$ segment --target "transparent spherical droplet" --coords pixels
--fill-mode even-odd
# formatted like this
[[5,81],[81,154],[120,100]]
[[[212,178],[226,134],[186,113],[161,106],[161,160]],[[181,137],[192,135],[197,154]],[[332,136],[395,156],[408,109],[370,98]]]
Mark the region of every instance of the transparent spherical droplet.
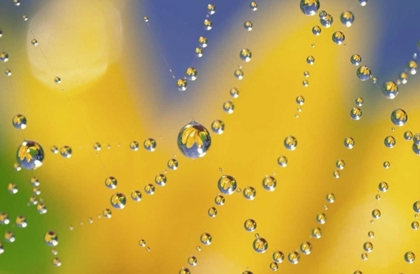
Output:
[[9,215],[5,212],[1,212],[0,215],[0,224],[5,225],[9,224],[10,222]]
[[110,201],[111,205],[116,209],[123,209],[125,207],[126,203],[126,196],[124,194],[120,193],[115,193],[115,194],[111,196]]
[[53,231],[49,231],[45,233],[44,238],[45,243],[49,246],[57,246],[58,244],[58,235]]
[[6,231],[4,237],[7,243],[8,242],[10,243],[15,242],[15,236],[13,232],[11,231]]
[[255,188],[251,187],[248,187],[244,188],[243,192],[243,196],[248,200],[254,200],[256,196],[256,192]]
[[398,90],[398,86],[395,82],[391,81],[386,81],[382,86],[382,91],[385,96],[389,99],[393,99],[397,96],[399,92]]
[[189,265],[194,266],[196,266],[198,261],[196,257],[194,256],[190,256],[187,261]]
[[413,209],[416,213],[420,213],[420,200],[418,201],[416,201],[413,205]]
[[[284,259],[284,253],[280,251],[275,251],[272,256],[273,259],[275,263],[282,263]],[[278,268],[278,265],[277,266]]]
[[368,258],[368,254],[366,253],[362,253],[361,256],[362,260],[367,260]]
[[216,217],[218,212],[216,208],[214,207],[210,207],[208,211],[208,215],[212,218]]
[[328,28],[332,25],[333,21],[333,19],[332,15],[328,14],[326,14],[326,15],[320,18],[320,21],[321,25],[327,28]]
[[55,154],[57,154],[59,151],[57,146],[54,145],[50,147],[50,151]]
[[347,26],[345,27],[350,27],[353,23],[355,18],[354,14],[350,11],[343,11],[341,14],[340,19],[343,25]]
[[390,162],[388,161],[384,161],[383,166],[383,167],[387,169],[390,168]]
[[225,126],[224,122],[220,120],[214,120],[211,125],[211,128],[214,133],[219,134],[223,134]]
[[362,81],[364,81],[368,80],[371,76],[371,69],[364,65],[357,68],[359,69],[356,70],[356,74],[358,78]]
[[54,82],[57,84],[60,84],[61,82],[61,78],[57,76],[54,78]]
[[239,97],[239,90],[236,88],[231,88],[229,92],[232,97],[235,98],[235,99]]
[[378,187],[381,192],[387,192],[389,188],[389,186],[387,182],[381,181],[383,182],[380,182]]
[[312,16],[316,14],[320,7],[320,1],[318,0],[301,0],[300,3],[300,8],[303,13],[304,14],[308,16]]
[[208,233],[203,233],[200,237],[200,242],[205,245],[210,245],[212,242],[212,236]]
[[5,62],[7,62],[9,59],[9,55],[5,52],[1,52],[0,55],[0,61]]
[[225,197],[221,195],[217,195],[215,198],[215,204],[219,206],[223,206],[225,202]]
[[239,55],[241,59],[242,60],[246,62],[252,61],[251,60],[252,56],[252,52],[248,49],[245,48],[240,51]]
[[371,252],[373,249],[373,244],[370,242],[365,242],[363,245],[363,249],[367,252]]
[[269,175],[265,176],[263,180],[262,181],[262,186],[268,191],[274,191],[276,187],[277,183],[276,179],[272,176],[267,176]]
[[38,41],[36,39],[32,39],[31,42],[32,45],[37,46],[38,45]]
[[140,202],[142,198],[142,194],[139,190],[135,190],[131,193],[130,197],[131,195],[132,200],[136,202]]
[[9,69],[5,69],[5,71],[4,71],[6,76],[11,76],[12,75],[12,71]]
[[345,164],[344,160],[340,160],[342,159],[338,160],[337,159],[336,166],[338,169],[343,170],[345,166]]
[[147,23],[149,22],[149,17],[145,16],[144,15],[143,20],[146,24]]
[[358,0],[359,4],[362,6],[366,6],[366,5],[368,1],[369,0]]
[[349,149],[352,149],[354,147],[355,143],[354,139],[351,137],[347,137],[346,139],[345,137],[344,143],[345,147]]
[[231,195],[235,191],[237,187],[237,184],[236,179],[229,175],[223,175],[219,178],[217,186],[220,192],[224,194]]
[[418,65],[416,61],[412,60],[408,62],[407,68],[408,72],[412,75],[415,75],[417,71]]
[[25,116],[21,114],[18,114],[14,116],[12,120],[12,125],[17,129],[25,129],[27,125],[27,120]]
[[337,32],[334,32],[332,36],[332,40],[335,44],[339,45],[343,44],[344,40],[345,42],[345,37],[344,33],[340,31],[335,31]]
[[136,151],[137,151],[139,147],[139,143],[137,141],[133,141],[131,142],[130,142],[129,146],[131,150]]
[[51,251],[52,254],[54,255],[58,255],[58,251],[56,249],[52,248]]
[[203,23],[204,29],[209,31],[210,30],[212,29],[212,21],[208,19],[205,19]]
[[165,186],[167,181],[167,177],[163,174],[158,174],[155,178],[155,183],[159,186]]
[[350,58],[351,65],[352,64],[356,66],[359,66],[362,61],[362,59],[360,55],[358,54],[353,54]]
[[408,81],[408,74],[405,72],[401,72],[399,76],[399,80],[400,80],[402,84],[406,84]]
[[33,190],[32,191],[34,195],[40,195],[41,193],[40,189],[37,187],[33,187]]
[[302,254],[309,255],[311,253],[312,247],[311,243],[307,242],[303,242],[300,246],[300,252],[301,250]]
[[246,231],[251,232],[255,231],[256,227],[257,229],[257,224],[255,220],[251,219],[247,219],[244,223],[244,227]]
[[278,263],[276,262],[271,262],[269,266],[270,268],[270,270],[275,271],[277,271],[279,267]]
[[102,215],[106,218],[111,218],[112,216],[112,211],[109,209],[105,209],[102,211]]
[[419,228],[419,222],[415,221],[414,220],[411,224],[411,228],[414,230],[418,230]]
[[300,259],[300,254],[298,252],[294,251],[290,252],[289,251],[288,257],[288,261],[292,264],[298,264]]
[[288,163],[288,160],[286,156],[280,156],[277,160],[278,165],[282,167],[286,167]]
[[251,10],[253,11],[257,11],[258,7],[258,6],[257,2],[253,1],[252,1],[249,6],[250,6]]
[[206,48],[208,44],[208,39],[206,37],[202,36],[200,36],[198,40],[198,43],[199,47],[204,48]]
[[101,149],[101,144],[99,142],[95,142],[97,143],[94,143],[93,147],[95,151],[100,151]]
[[387,136],[386,138],[385,136],[384,143],[387,148],[393,148],[396,144],[396,139],[392,136]]
[[409,251],[410,252],[406,252],[404,255],[404,260],[408,263],[413,263],[415,261],[415,257],[416,258],[414,253]]
[[17,151],[16,156],[17,163],[22,167],[28,170],[34,170],[42,166],[42,162],[44,159],[44,151],[40,144],[34,141],[26,141],[26,140],[22,142],[22,144],[18,147]]
[[[302,83],[302,84],[304,87],[308,87],[309,83],[307,80],[303,80]],[[298,96],[302,98],[304,97],[300,96]],[[296,100],[298,100],[297,98]],[[299,102],[298,103],[299,105]]]
[[309,56],[306,58],[306,61],[309,65],[313,65],[315,61],[315,58],[313,56]]
[[142,240],[139,240],[138,244],[140,245],[138,246],[145,247],[146,245],[146,241],[144,239],[140,239]]
[[179,272],[179,274],[191,274],[190,270],[188,268],[184,267],[182,267]]
[[320,35],[322,30],[321,30],[320,26],[317,25],[312,28],[312,32],[315,36],[319,36]]
[[234,71],[234,75],[237,79],[242,80],[244,76],[244,73],[242,69],[237,69]]
[[316,227],[314,228],[313,228],[311,232],[311,236],[316,239],[317,239],[321,238],[322,234],[322,232],[320,228]]
[[155,151],[157,144],[155,140],[151,138],[147,138],[149,139],[144,140],[143,145],[146,150],[151,152]]
[[37,205],[38,204],[38,200],[37,197],[33,196],[32,195],[29,199],[29,204],[32,205]]
[[192,67],[191,67],[187,68],[187,69],[185,73],[185,77],[186,76],[188,80],[193,81],[195,81],[197,79],[198,73],[196,69]]
[[176,81],[176,85],[179,91],[184,91],[186,90],[188,85],[187,80],[183,79],[179,79]]
[[145,193],[149,195],[153,195],[155,193],[155,189],[154,185],[150,184],[146,184],[148,185],[145,185],[144,189]]
[[105,186],[110,189],[115,189],[117,186],[118,182],[116,178],[112,176],[110,176],[105,179]]
[[232,101],[226,101],[223,105],[223,109],[226,113],[231,114],[233,113],[235,107]]
[[215,5],[212,4],[208,4],[207,6],[207,10],[208,14],[212,15],[216,12],[216,8]]
[[362,113],[361,109],[357,107],[353,107],[350,112],[350,115],[351,119],[356,120],[356,121],[361,119],[362,115]]
[[47,213],[47,208],[45,204],[41,202],[37,204],[37,210],[39,214],[43,214]]
[[56,258],[53,258],[52,263],[54,266],[59,267],[61,266],[61,262],[59,258],[58,257],[54,257]]
[[244,27],[247,31],[251,31],[253,28],[253,23],[251,21],[247,21],[244,23]]
[[373,231],[369,231],[368,234],[369,239],[370,238],[374,238],[375,235]]
[[304,71],[303,75],[306,77],[309,77],[310,76],[310,72],[308,71]]
[[293,136],[287,136],[284,140],[284,145],[286,149],[291,150],[292,150],[292,151],[296,149],[298,143],[297,139]]
[[372,211],[372,215],[375,219],[379,219],[381,216],[381,211],[377,209],[375,209]]
[[335,197],[334,193],[328,193],[326,196],[326,198],[327,202],[332,203],[334,203],[335,199]]
[[204,52],[202,48],[198,47],[195,49],[195,55],[200,58],[203,56],[203,52]]
[[209,131],[202,125],[194,121],[192,121],[183,127],[180,131],[178,135],[177,141],[178,147],[183,154],[185,156],[189,158],[199,158],[205,156],[211,145],[211,137]]
[[359,97],[355,100],[355,104],[359,107],[361,107],[363,105],[364,101],[365,100],[361,97]]
[[316,217],[316,221],[320,224],[325,224],[326,220],[326,215],[323,213],[318,213]]
[[296,97],[296,103],[299,105],[303,105],[305,101],[304,97],[303,96],[300,96]]
[[391,120],[393,124],[397,126],[401,126],[405,125],[408,120],[408,115],[403,109],[399,108],[395,109],[394,109],[391,114]]
[[18,191],[17,185],[14,183],[9,183],[8,186],[8,192],[11,194],[16,194]]
[[420,133],[417,133],[412,136],[412,137],[414,144],[415,144],[419,145],[420,143]]
[[175,159],[170,159],[169,161],[168,159],[167,165],[169,169],[173,170],[177,170],[178,166],[178,161]]
[[59,151],[61,156],[65,158],[71,158],[72,154],[72,148],[69,146],[62,146]]
[[256,238],[253,243],[253,248],[256,252],[260,253],[264,253],[267,250],[268,246],[268,241],[266,239],[259,237],[260,238]]

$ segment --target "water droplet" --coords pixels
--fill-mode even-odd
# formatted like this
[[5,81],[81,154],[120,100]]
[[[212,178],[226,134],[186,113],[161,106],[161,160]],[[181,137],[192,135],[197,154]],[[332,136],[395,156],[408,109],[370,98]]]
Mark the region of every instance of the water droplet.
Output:
[[13,117],[12,122],[13,126],[17,129],[25,129],[27,125],[27,120],[25,116],[21,114],[18,114]]
[[137,151],[139,147],[139,143],[137,141],[133,141],[131,142],[130,142],[129,146],[131,150],[136,151]]
[[225,202],[225,200],[224,196],[220,195],[218,195],[215,197],[215,201],[216,205],[221,206],[223,206]]
[[364,99],[362,97],[358,97],[355,101],[355,103],[358,107],[362,107],[363,103],[364,103]]
[[190,270],[188,268],[184,267],[183,266],[179,272],[179,274],[191,274]]
[[308,16],[312,16],[316,14],[320,7],[320,1],[318,0],[301,0],[300,3],[300,8],[303,13],[304,14]]
[[183,154],[185,156],[189,158],[199,158],[205,156],[211,145],[211,138],[210,134],[206,128],[202,125],[194,121],[192,121],[183,127],[180,131],[177,139],[178,147]]
[[167,165],[169,169],[173,170],[177,170],[178,166],[178,161],[175,159],[170,159],[169,161],[168,159]]
[[305,100],[303,96],[300,96],[296,97],[296,103],[301,106],[302,105],[304,104]]
[[362,253],[361,256],[362,260],[367,260],[368,258],[368,254],[366,253]]
[[332,15],[328,14],[326,14],[326,15],[320,18],[320,21],[321,25],[325,27],[325,28],[329,28],[332,24],[333,23],[333,19]]
[[373,231],[369,231],[368,234],[369,239],[370,238],[374,238],[375,235]]
[[116,178],[112,176],[110,176],[105,179],[105,186],[110,189],[115,189],[117,186],[118,182]]
[[155,193],[155,189],[154,185],[150,184],[146,184],[148,185],[145,185],[144,190],[147,193],[145,194],[152,195]]
[[310,254],[312,249],[312,245],[308,242],[303,242],[300,246],[300,250],[302,253],[303,254],[308,255]]
[[383,164],[383,167],[387,169],[390,168],[390,162],[389,161],[385,161]]
[[362,81],[366,81],[366,80],[370,79],[371,75],[371,69],[364,65],[359,67],[358,68],[356,72],[357,77]]
[[380,210],[376,209],[375,208],[372,212],[372,216],[376,219],[379,219],[381,217],[381,213]]
[[406,252],[404,255],[404,260],[408,263],[413,263],[415,260],[415,255],[414,253],[409,251],[410,252]]
[[272,271],[277,271],[279,267],[278,263],[276,262],[271,262],[269,266]]
[[57,76],[54,78],[54,82],[58,84],[62,83],[61,82],[61,78]]
[[381,192],[387,192],[389,188],[389,187],[388,183],[383,181],[384,182],[380,182],[378,187]]
[[206,48],[208,45],[208,39],[206,37],[202,36],[200,36],[198,40],[199,47],[204,48]]
[[225,126],[224,122],[220,120],[214,120],[211,125],[211,128],[214,133],[219,134],[223,134]]
[[418,230],[419,228],[419,222],[415,221],[414,220],[411,224],[412,229],[414,230]]
[[9,183],[8,186],[8,192],[11,194],[16,194],[18,191],[17,185],[14,183]]
[[391,120],[393,124],[397,126],[401,126],[405,125],[408,119],[408,115],[403,109],[397,108],[398,109],[394,109],[391,114]]
[[25,141],[17,148],[16,159],[17,161],[20,166],[28,170],[34,170],[42,166],[42,162],[44,158],[44,153],[43,149],[40,144],[34,141]]
[[255,220],[251,219],[247,219],[244,223],[244,227],[246,231],[251,232],[255,231],[256,227],[257,229],[257,224]]
[[363,249],[367,252],[371,252],[373,249],[373,244],[370,242],[365,242],[363,245]]
[[362,115],[362,113],[361,109],[357,107],[353,107],[350,112],[350,115],[351,119],[356,120],[356,121],[361,119]]
[[142,195],[140,191],[136,190],[134,190],[131,194],[131,196],[132,200],[136,202],[140,202],[142,198]]
[[203,49],[199,47],[198,46],[195,50],[195,55],[200,58],[203,56]]
[[289,135],[291,136],[287,136],[284,140],[284,145],[286,149],[291,150],[292,150],[292,151],[296,149],[298,143],[297,139],[293,136]]
[[362,61],[362,57],[358,54],[353,54],[350,59],[351,64],[356,65],[354,66],[359,66]]
[[190,256],[187,261],[189,265],[194,266],[196,266],[198,261],[196,257],[194,256]]
[[151,152],[155,151],[157,144],[155,140],[151,138],[147,138],[149,139],[144,140],[143,145],[146,150]]
[[345,137],[344,143],[345,147],[349,149],[352,149],[354,147],[355,143],[354,139],[351,137],[347,137],[346,139]]
[[315,25],[312,29],[312,32],[315,36],[319,36],[320,35],[322,30],[321,29],[317,24],[316,27]]
[[258,6],[257,2],[253,1],[250,3],[250,7],[252,11],[257,11],[258,7]]
[[191,67],[187,68],[187,69],[185,73],[185,77],[186,76],[188,80],[193,81],[195,81],[197,79],[198,73],[196,69],[192,67]]
[[126,196],[124,194],[120,193],[115,193],[115,194],[111,196],[110,201],[111,205],[116,209],[123,209],[125,207],[126,203]]
[[339,45],[343,44],[344,40],[345,42],[345,37],[344,33],[340,31],[335,31],[337,32],[334,32],[332,36],[332,40],[335,44]]
[[0,61],[5,62],[7,62],[9,59],[9,55],[5,52],[1,52],[0,55]]
[[5,75],[7,76],[11,76],[12,75],[12,71],[10,69],[6,69],[5,71]]
[[250,21],[246,21],[244,24],[244,28],[249,31],[252,31],[253,27],[253,23]]
[[284,259],[284,253],[280,251],[276,251],[272,254],[272,258],[275,262],[279,263],[282,263]]
[[159,186],[165,186],[167,181],[167,177],[163,174],[158,174],[155,178],[155,183]]
[[69,146],[62,146],[59,151],[62,157],[67,158],[71,158],[72,154],[72,148]]
[[9,215],[7,213],[3,212],[1,212],[0,215],[0,224],[5,225],[9,224],[10,222]]
[[345,25],[347,27],[351,27],[351,26],[353,23],[355,18],[354,15],[351,11],[343,11],[340,17],[340,19],[343,25]]
[[243,196],[248,200],[254,200],[256,196],[256,192],[255,188],[251,187],[248,187],[244,188],[243,192]]
[[313,65],[315,61],[315,58],[313,56],[309,56],[306,58],[306,61],[309,65]]
[[392,136],[387,136],[386,138],[385,136],[384,143],[387,148],[393,148],[396,144],[396,139]]
[[288,163],[288,160],[286,156],[280,156],[277,160],[278,165],[282,167],[286,167]]
[[142,240],[139,240],[138,244],[140,245],[138,246],[145,247],[146,245],[146,241],[144,239],[140,239]]
[[44,235],[44,239],[45,243],[49,246],[57,246],[58,244],[58,235],[53,231],[49,231]]
[[268,241],[266,239],[259,237],[254,240],[253,245],[254,250],[259,253],[263,253],[267,250],[268,246]]
[[237,187],[237,184],[236,179],[229,175],[223,175],[219,178],[217,186],[220,192],[224,194],[231,195],[235,191]]
[[112,216],[112,212],[111,210],[107,208],[108,209],[104,209],[102,212],[102,215],[106,218],[111,218]]
[[246,62],[252,61],[251,60],[252,56],[252,52],[248,49],[245,48],[240,51],[239,55],[241,59],[242,60]]
[[61,266],[61,262],[59,258],[55,257],[56,258],[53,258],[52,262],[54,266],[59,267]]
[[186,90],[188,85],[186,80],[184,79],[178,79],[176,83],[176,85],[179,91],[184,91]]
[[145,23],[148,23],[149,21],[149,17],[145,16],[144,15],[143,19]]
[[216,8],[215,5],[212,4],[208,4],[207,6],[207,10],[208,14],[212,15],[216,12]]
[[389,99],[393,99],[397,96],[399,92],[398,90],[398,86],[395,82],[391,81],[386,81],[382,86],[382,91],[385,96]]
[[234,109],[234,105],[232,101],[226,101],[223,105],[223,109],[226,113],[231,114],[233,113]]
[[290,252],[289,251],[288,258],[289,262],[292,264],[298,264],[300,259],[300,254],[298,252],[294,251]]
[[234,75],[237,79],[242,80],[244,76],[244,73],[242,69],[237,69],[234,71]]
[[208,215],[212,218],[216,217],[218,212],[216,208],[214,207],[210,207],[208,211]]
[[334,203],[335,199],[335,197],[334,193],[330,193],[326,195],[326,198],[327,202],[332,203]]
[[262,186],[268,191],[274,191],[276,187],[277,183],[276,179],[274,177],[270,176],[266,175],[262,181]]
[[326,220],[326,215],[323,213],[318,213],[316,217],[316,221],[320,224],[325,224]]
[[362,6],[366,6],[366,5],[368,1],[369,0],[358,0],[359,4]]
[[204,29],[208,31],[212,29],[212,21],[208,19],[205,19],[203,23],[204,27]]
[[322,232],[320,228],[316,227],[312,229],[311,233],[312,237],[317,239],[321,238],[322,234]]
[[206,245],[210,245],[212,242],[212,236],[208,233],[204,233],[200,236],[200,240],[202,244]]

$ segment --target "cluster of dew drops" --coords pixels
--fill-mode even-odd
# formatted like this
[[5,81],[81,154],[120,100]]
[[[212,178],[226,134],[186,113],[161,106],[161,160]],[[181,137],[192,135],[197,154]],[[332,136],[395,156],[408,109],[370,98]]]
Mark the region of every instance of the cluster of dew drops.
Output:
[[[181,128],[177,138],[178,147],[184,156],[191,158],[199,158],[205,156],[211,144],[211,137],[209,131],[202,125],[193,121]],[[18,172],[22,168],[33,170],[41,167],[45,155],[42,146],[34,141],[26,140],[17,148],[15,168]],[[254,200],[258,191],[253,187],[248,186],[241,190],[233,176],[229,175],[222,175],[217,182],[219,192],[214,200],[216,206],[223,206],[226,201],[225,195],[231,195],[236,192],[240,193],[248,200]],[[397,80],[385,81],[381,86],[382,93],[389,99],[394,99],[398,94],[399,85],[407,83],[409,75],[415,75],[417,70],[416,53],[405,70],[400,73]],[[371,80],[375,85],[378,79],[373,75],[370,68],[362,63],[362,57],[358,54],[352,54],[349,62],[356,67],[356,77],[362,81]],[[29,200],[29,205],[35,205],[39,214],[44,214],[48,211],[42,198],[37,198],[41,193],[39,180],[35,177],[31,177],[30,182],[33,188],[33,195]],[[322,26],[316,25],[312,27],[312,35],[320,36],[323,28],[329,28],[333,23],[333,16],[322,9],[319,13],[319,21]],[[185,76],[176,80],[176,86],[181,91],[187,91],[188,81],[196,81],[198,74],[197,70],[193,67],[188,67],[185,72]],[[311,254],[312,246],[310,242],[304,241],[299,247],[299,251],[288,252],[287,259],[292,264],[297,264],[300,260],[300,253],[307,255]],[[305,15],[312,16],[317,14],[320,7],[320,0],[300,0],[300,9]],[[155,185],[162,188],[167,182],[166,171],[155,176],[155,184],[146,184],[143,189],[145,194],[152,195],[157,191]],[[397,108],[391,112],[391,122],[396,126],[404,126],[408,120],[408,115],[403,109]],[[126,206],[127,198],[125,194],[117,192],[111,195],[110,204],[113,209],[122,209]],[[44,241],[47,246],[53,247],[51,252],[54,256],[59,253],[55,248],[58,244],[57,232],[49,231],[44,234]],[[414,134],[410,131],[406,131],[403,136],[406,141],[413,140],[412,149],[415,154],[420,155],[420,133]],[[252,245],[253,249],[260,254],[268,250],[268,241],[256,233]],[[363,98],[359,97],[355,101],[355,106],[350,111],[351,120],[359,121],[362,117]],[[73,151],[70,145],[64,145],[59,148],[53,144],[50,148],[51,153],[60,155],[65,158],[71,158]],[[211,4],[207,4],[207,14],[203,22],[204,29],[209,32],[213,26],[210,16],[216,13],[216,7]],[[271,270],[277,271],[285,256],[283,252],[276,250],[272,255],[273,260],[269,266]],[[16,114],[12,119],[12,124],[15,129],[24,130],[27,126],[27,118],[21,114]],[[340,18],[341,23],[346,27],[351,27],[355,21],[355,17],[352,11],[342,11]],[[274,191],[278,182],[273,176],[266,175],[262,181],[263,188],[268,191]],[[201,58],[208,43],[208,39],[204,36],[200,36],[195,51],[195,56]],[[297,138],[291,135],[284,138],[284,147],[291,152],[297,148]],[[212,133],[223,134],[225,127],[224,122],[220,120],[214,120],[211,124]],[[345,34],[341,31],[335,31],[332,36],[332,41],[338,45],[345,45]],[[143,141],[143,146],[146,151],[153,152],[157,146],[156,139],[148,138]],[[115,190],[119,181],[113,176],[107,176],[103,182],[108,189]],[[200,237],[200,244],[206,247],[212,243],[213,237],[209,232],[203,232]],[[240,59],[246,63],[252,60],[252,51],[244,47],[239,53]],[[244,223],[244,229],[248,232],[255,232],[258,223],[253,219],[247,219]],[[373,250],[373,243],[367,240],[363,245],[364,252],[361,257],[364,261],[368,258],[367,254]],[[177,170],[179,165],[176,155],[167,161],[167,169],[172,170]],[[344,160],[337,160],[336,165],[337,169],[332,173],[335,178],[340,178],[340,172],[345,166]],[[28,225],[25,216],[19,215],[15,220],[17,228],[24,228]],[[393,148],[396,144],[395,136],[385,136],[384,143],[387,148]],[[232,114],[235,106],[230,100],[223,103],[223,110],[227,113]],[[140,202],[142,198],[142,191],[134,190],[130,195],[132,201]],[[6,225],[10,223],[9,215],[4,212],[0,212],[0,224]],[[321,238],[322,232],[319,227],[314,227],[311,232],[311,238],[317,239]],[[351,137],[345,137],[344,144],[347,149],[352,149],[356,141]],[[409,263],[415,262],[415,254],[410,251],[404,254],[404,260]],[[11,243],[15,241],[14,231],[7,231],[4,237],[6,242]],[[112,210],[106,207],[97,217],[112,218]],[[277,159],[278,166],[286,167],[288,163],[287,157],[283,155]],[[323,213],[319,213],[316,217],[317,224],[325,224],[327,216]],[[245,76],[241,65],[234,73],[234,77],[240,80]],[[188,266],[196,266],[198,262],[197,256],[192,255],[187,260]],[[14,183],[9,183],[8,192],[15,195],[18,191],[18,186]],[[212,218],[216,217],[218,212],[217,208],[213,206],[208,209],[208,216]],[[138,151],[140,146],[139,141],[132,141],[128,147],[133,151]],[[299,113],[306,99],[300,95],[296,99]],[[0,52],[0,61],[5,63],[9,61],[9,55],[5,52]],[[379,185],[379,191],[386,192],[389,188],[388,183],[382,181]],[[243,25],[246,31],[253,30],[253,23],[248,19]],[[336,200],[334,193],[327,193],[326,197],[327,203],[332,203]],[[231,88],[229,92],[233,98],[238,98],[240,91],[236,88]],[[305,58],[308,65],[315,65],[315,57],[310,55]],[[374,209],[371,216],[375,219],[380,218],[382,212],[378,209]],[[413,209],[417,215],[420,211],[420,201],[416,201],[413,205]],[[142,239],[138,243],[140,247],[145,247],[147,251],[152,250],[146,244],[146,240]],[[255,12],[258,8],[258,4],[253,0],[248,6]],[[94,151],[101,151],[102,145],[97,142],[93,144]],[[53,257],[54,266],[60,266],[62,261],[57,257]],[[190,274],[188,267],[182,267],[179,274]],[[413,221],[410,226],[415,230],[419,229],[418,221]],[[5,69],[5,76],[12,76],[11,69]],[[302,86],[309,87],[309,80],[302,80]],[[56,84],[61,83],[61,78],[57,76],[53,79]],[[38,46],[38,42],[35,38],[30,41],[33,46]],[[306,69],[303,74],[306,79],[310,76],[310,72]],[[358,0],[361,6],[365,6],[368,0]],[[369,238],[374,238],[374,231],[368,231]],[[0,253],[4,252],[3,242],[0,242]],[[19,0],[12,0],[16,7],[20,5]],[[389,169],[390,163],[385,161],[383,166]],[[252,274],[251,270],[245,270],[243,274]],[[144,21],[149,25],[149,18],[145,16]],[[23,16],[24,21],[28,20],[28,16]],[[354,274],[362,274],[358,269]],[[0,29],[0,38],[4,34]],[[375,199],[381,199],[379,193]],[[200,245],[195,250],[201,251]],[[73,230],[73,226],[69,226],[69,230]],[[88,222],[93,222],[91,217]]]

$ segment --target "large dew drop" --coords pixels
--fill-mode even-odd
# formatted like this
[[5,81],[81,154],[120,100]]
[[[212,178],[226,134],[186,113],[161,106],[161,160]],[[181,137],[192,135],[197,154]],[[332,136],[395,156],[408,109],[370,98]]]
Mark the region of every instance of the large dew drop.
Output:
[[316,14],[320,7],[320,1],[318,0],[301,0],[300,3],[300,8],[303,13],[308,16],[312,16]]
[[178,146],[180,150],[186,157],[191,158],[199,158],[205,156],[207,152],[211,145],[211,137],[209,131],[202,125],[194,121],[192,121],[183,127],[180,131],[177,140]]
[[44,158],[44,153],[43,149],[39,143],[32,141],[24,141],[19,147],[17,151],[16,158],[20,166],[28,170],[34,170],[42,166],[42,162]]

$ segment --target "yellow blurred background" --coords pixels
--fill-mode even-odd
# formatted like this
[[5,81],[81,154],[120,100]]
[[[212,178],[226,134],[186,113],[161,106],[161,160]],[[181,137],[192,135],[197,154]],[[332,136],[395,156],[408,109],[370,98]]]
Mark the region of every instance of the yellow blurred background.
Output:
[[[247,269],[255,273],[271,273],[272,252],[279,250],[285,254],[285,261],[279,265],[279,273],[352,273],[357,270],[367,273],[420,273],[418,258],[412,265],[404,262],[404,254],[409,250],[420,256],[420,234],[409,226],[415,219],[412,204],[420,198],[419,158],[402,136],[405,130],[415,131],[420,119],[418,80],[414,76],[394,100],[386,100],[379,88],[387,76],[376,75],[374,66],[381,18],[375,16],[381,3],[369,3],[363,8],[354,1],[322,1],[322,8],[335,16],[332,28],[323,28],[320,37],[313,36],[310,29],[319,23],[318,15],[307,17],[298,9],[298,2],[260,1],[258,11],[251,13],[247,2],[238,2],[225,25],[214,28],[208,50],[201,59],[195,58],[200,77],[183,92],[178,91],[167,67],[181,66],[168,61],[166,49],[180,44],[176,41],[165,41],[153,25],[153,17],[148,25],[142,20],[152,2],[120,1],[66,1],[21,2],[18,8],[10,0],[0,3],[1,50],[9,54],[9,61],[0,65],[0,70],[11,69],[12,77],[1,76],[0,91],[2,144],[0,149],[3,177],[0,195],[0,211],[9,213],[11,224],[0,227],[0,232],[14,231],[16,243],[4,243],[4,254],[0,254],[0,273],[177,273],[183,267],[188,267],[192,273],[241,273]],[[186,158],[177,148],[176,138],[180,129],[193,119],[211,131],[211,121],[221,119],[227,127],[222,135],[212,134],[212,144],[206,156],[195,160]],[[17,148],[23,139],[38,141],[46,153],[42,167],[34,171],[12,169]],[[258,191],[254,201],[246,200],[240,192],[225,196],[225,205],[216,207],[214,200],[218,192],[217,181],[224,173],[233,176],[241,189],[251,185]],[[377,84],[359,81],[349,59],[353,53],[358,53],[379,79]],[[29,181],[33,175],[40,180],[41,196],[49,211],[39,215],[34,206],[26,206],[33,192]],[[392,131],[390,114],[398,106],[409,113],[409,123]],[[294,251],[306,240],[314,246],[310,255],[301,254],[297,266],[288,262],[287,253]],[[53,255],[43,240],[44,234],[52,229],[59,236],[58,255]],[[144,193],[145,184],[154,184],[155,176],[165,172],[168,179],[166,187],[157,186],[154,196]],[[349,113],[357,97],[364,97],[362,120],[353,122]],[[111,208],[110,198],[116,191],[127,195],[127,206],[120,210]],[[354,25],[348,29],[340,23],[339,14],[349,8],[357,15]],[[17,113],[25,114],[29,126],[23,132],[12,128],[11,119]],[[263,255],[252,250],[256,232],[268,241],[268,249]],[[49,152],[52,145],[73,147],[70,159]],[[274,192],[268,192],[261,186],[265,175],[275,176],[278,184]],[[336,46],[330,39],[335,30],[342,30],[346,36],[346,46]],[[295,136],[299,142],[295,151],[286,150],[282,141],[289,135]],[[243,63],[237,55],[242,48],[252,49],[253,57],[250,63]],[[141,145],[146,138],[154,138],[158,144],[155,152],[146,151]],[[257,230],[251,234],[242,227],[248,217],[257,221]],[[114,190],[106,189],[104,182],[107,176],[117,177],[119,186]],[[394,149],[387,149],[382,142],[387,135],[393,135],[398,142]],[[371,241],[374,247],[367,260],[362,261],[363,243]],[[343,159],[346,165],[339,179],[334,178],[335,162]],[[28,228],[17,228],[13,222],[19,214],[28,218]],[[233,114],[223,113],[222,104],[230,99],[236,106]],[[389,191],[375,199],[380,181],[388,181]],[[200,243],[200,234],[208,232],[214,239],[208,247]],[[239,64],[244,68],[244,80],[238,81],[232,74]],[[132,201],[129,194],[134,190],[140,190],[144,198],[138,203]],[[352,151],[344,148],[344,138],[352,136],[356,143]],[[172,158],[179,160],[179,170],[168,170],[167,161]],[[10,181],[18,184],[19,192],[12,196],[6,189]],[[322,228],[322,237],[318,240],[309,236],[314,227]],[[243,29],[243,22],[251,18],[255,29],[249,33]],[[288,158],[287,168],[278,167],[277,158],[283,154]],[[325,225],[317,224],[315,216],[322,212],[328,217]],[[105,208],[113,210],[112,219],[98,218]],[[304,70],[310,71],[309,87],[302,86]],[[239,88],[239,97],[235,100],[228,95],[231,87]],[[371,223],[374,208],[381,209],[382,217]],[[299,113],[295,99],[304,95],[305,103]],[[224,6],[215,2],[218,9],[213,19],[215,26]],[[141,144],[138,151],[131,151],[128,144],[135,140]],[[336,201],[329,205],[325,198],[328,193],[335,193]],[[197,256],[198,266],[188,266],[187,258]],[[211,219],[206,212],[214,205],[218,215]],[[315,64],[310,66],[305,62],[308,55],[315,56]],[[202,2],[200,11],[204,20],[207,3]],[[57,256],[63,264],[54,268],[52,261]],[[137,243],[142,239],[146,241],[149,252]],[[92,148],[97,141],[103,147],[97,152]],[[197,11],[189,9],[179,20]],[[370,230],[376,232],[373,240],[367,236]],[[196,45],[189,45],[192,59]],[[389,169],[382,167],[385,161],[392,163]],[[56,76],[61,78],[61,84],[53,83]],[[37,47],[31,44],[32,39],[39,41]]]

